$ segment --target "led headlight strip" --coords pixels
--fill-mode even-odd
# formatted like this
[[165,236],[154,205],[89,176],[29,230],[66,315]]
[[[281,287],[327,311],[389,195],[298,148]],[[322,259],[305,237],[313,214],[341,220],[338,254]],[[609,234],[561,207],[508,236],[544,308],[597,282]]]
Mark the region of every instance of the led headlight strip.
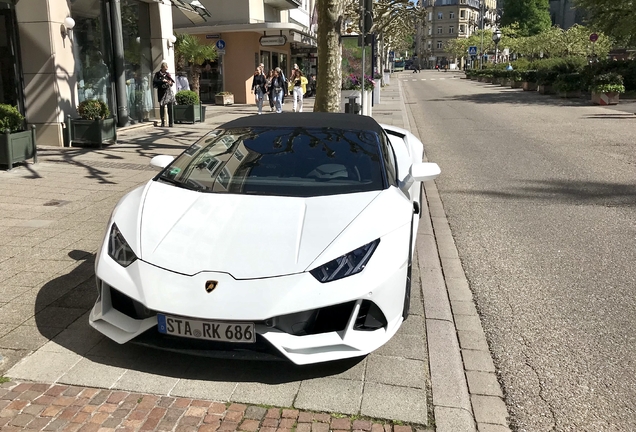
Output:
[[381,239],[376,240],[341,256],[325,264],[310,271],[310,272],[319,282],[326,283],[356,274],[362,271],[365,267],[379,243]]

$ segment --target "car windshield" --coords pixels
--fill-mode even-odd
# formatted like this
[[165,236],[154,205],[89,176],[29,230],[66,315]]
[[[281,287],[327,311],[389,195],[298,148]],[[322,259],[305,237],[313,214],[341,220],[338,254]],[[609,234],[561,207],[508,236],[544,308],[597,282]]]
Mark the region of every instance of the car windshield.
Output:
[[273,127],[255,127],[212,131],[175,159],[156,179],[181,187],[204,192],[280,196],[307,197],[362,192],[384,189],[386,184],[380,153],[379,135],[375,132],[356,130],[344,130],[331,128]]

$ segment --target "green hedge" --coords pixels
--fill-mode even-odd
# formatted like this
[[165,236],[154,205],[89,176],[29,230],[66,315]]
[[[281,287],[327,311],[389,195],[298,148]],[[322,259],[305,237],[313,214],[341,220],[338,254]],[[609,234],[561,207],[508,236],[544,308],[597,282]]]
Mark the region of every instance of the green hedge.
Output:
[[183,90],[176,93],[175,98],[178,105],[196,105],[200,103],[199,95],[195,92],[190,90]]
[[8,129],[11,132],[16,132],[22,130],[24,118],[21,114],[16,107],[6,104],[0,104],[0,133],[4,133],[4,131]]

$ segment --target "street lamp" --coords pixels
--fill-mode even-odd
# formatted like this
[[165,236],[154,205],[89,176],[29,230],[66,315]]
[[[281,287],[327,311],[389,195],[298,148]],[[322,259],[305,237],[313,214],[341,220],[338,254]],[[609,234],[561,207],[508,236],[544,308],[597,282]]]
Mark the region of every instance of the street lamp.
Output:
[[502,34],[502,33],[498,28],[493,32],[492,39],[495,44],[495,63],[497,63],[498,59],[498,44],[501,38]]

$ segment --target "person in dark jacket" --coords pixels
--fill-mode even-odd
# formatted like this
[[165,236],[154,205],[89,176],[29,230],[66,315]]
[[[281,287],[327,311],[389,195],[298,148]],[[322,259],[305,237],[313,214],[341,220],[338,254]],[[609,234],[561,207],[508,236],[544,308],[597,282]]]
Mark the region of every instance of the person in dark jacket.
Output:
[[286,82],[283,78],[279,68],[274,69],[274,74],[271,80],[271,92],[273,99],[275,107],[277,113],[282,113],[282,102],[284,91],[286,86]]
[[162,62],[160,70],[154,75],[153,86],[157,89],[158,99],[160,107],[160,111],[161,127],[165,127],[165,107],[167,106],[168,110],[169,124],[169,128],[174,126],[172,109],[175,102],[175,97],[171,87],[175,82],[168,71],[168,65],[166,62]]
[[265,90],[266,78],[265,76],[258,67],[254,73],[251,89],[255,96],[255,100],[258,110],[258,115],[262,114],[263,99],[265,94],[266,88]]

